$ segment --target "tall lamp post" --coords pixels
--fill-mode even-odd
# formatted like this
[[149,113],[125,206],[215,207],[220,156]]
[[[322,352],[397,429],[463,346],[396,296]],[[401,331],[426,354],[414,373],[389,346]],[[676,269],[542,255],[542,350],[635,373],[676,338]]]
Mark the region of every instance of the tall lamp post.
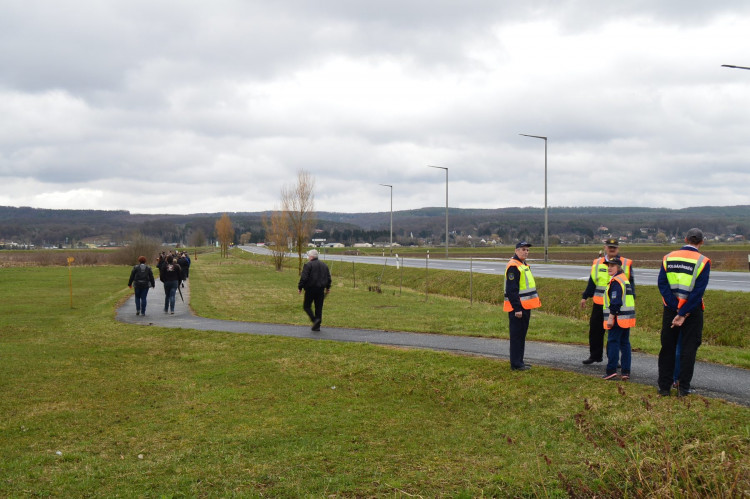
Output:
[[443,167],[428,165],[428,167],[445,170],[446,178],[446,213],[445,220],[446,218],[445,227],[445,255],[448,259],[448,167]]
[[548,138],[545,136],[540,136],[524,134],[518,134],[527,137],[536,138],[544,140],[545,148],[545,157],[544,180],[544,262],[548,264],[548,214],[547,191],[547,144]]
[[393,209],[392,200],[393,186],[388,184],[378,184],[390,188],[390,255],[392,255],[393,233]]

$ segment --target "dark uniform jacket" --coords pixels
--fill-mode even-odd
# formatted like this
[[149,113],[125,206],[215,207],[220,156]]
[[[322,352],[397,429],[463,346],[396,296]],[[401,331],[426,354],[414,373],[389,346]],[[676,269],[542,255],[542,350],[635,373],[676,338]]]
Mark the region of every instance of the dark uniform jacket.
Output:
[[[510,302],[514,312],[522,311],[524,310],[521,304],[519,292],[520,291],[519,283],[521,276],[520,270],[515,266],[509,266],[506,271],[505,289],[504,290],[505,294]],[[526,265],[526,263],[515,255],[512,258]]]

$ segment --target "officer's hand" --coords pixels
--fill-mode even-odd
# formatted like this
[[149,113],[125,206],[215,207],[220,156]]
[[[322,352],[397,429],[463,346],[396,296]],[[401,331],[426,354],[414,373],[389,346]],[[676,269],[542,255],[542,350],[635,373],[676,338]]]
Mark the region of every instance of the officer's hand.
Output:
[[326,296],[328,293],[329,295],[330,289],[330,288],[326,288],[325,291]]
[[127,286],[132,289],[132,285]]
[[298,291],[298,294],[301,294],[302,292],[302,291],[300,288]]
[[581,309],[585,309],[587,301],[587,299],[583,298],[580,303],[581,307]]
[[680,327],[684,324],[686,317],[687,316],[680,316],[678,315],[673,319],[671,327]]
[[515,317],[520,318],[523,316],[523,312],[522,311],[518,311],[516,312],[515,313]]
[[610,328],[614,325],[614,321],[615,317],[612,315],[611,314],[608,318],[607,323]]

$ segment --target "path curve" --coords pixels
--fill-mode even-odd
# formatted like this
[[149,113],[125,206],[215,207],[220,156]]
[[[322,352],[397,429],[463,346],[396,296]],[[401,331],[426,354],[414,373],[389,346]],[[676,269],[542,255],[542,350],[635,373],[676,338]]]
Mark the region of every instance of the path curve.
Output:
[[[163,313],[164,293],[161,282],[157,279],[156,288],[149,291],[147,312],[146,316],[136,316],[133,295],[117,310],[116,319],[124,323],[163,327],[290,337],[317,340],[343,341],[454,352],[508,360],[509,347],[508,340],[435,334],[327,327],[323,326],[320,332],[312,332],[308,326],[302,326],[245,322],[205,318],[195,315],[189,307],[190,290],[189,281],[182,290],[185,302],[178,295],[174,316]],[[722,399],[750,407],[750,370],[697,361],[693,382],[697,395]],[[580,361],[588,356],[588,346],[526,341],[525,360],[531,364],[597,377],[604,373],[604,364],[583,365]],[[657,356],[633,351],[631,382],[653,386],[656,391],[657,367]]]

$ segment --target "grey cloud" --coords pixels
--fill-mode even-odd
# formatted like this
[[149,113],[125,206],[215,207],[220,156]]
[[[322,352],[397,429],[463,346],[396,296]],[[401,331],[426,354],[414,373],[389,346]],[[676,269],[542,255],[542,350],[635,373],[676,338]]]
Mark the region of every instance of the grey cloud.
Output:
[[[434,164],[451,167],[451,204],[541,204],[542,143],[518,136],[519,132],[550,136],[550,201],[553,205],[621,202],[602,191],[598,171],[607,167],[662,184],[676,171],[699,178],[708,168],[716,172],[705,181],[707,195],[733,201],[739,195],[721,190],[723,178],[739,185],[748,151],[741,139],[750,133],[746,113],[750,75],[718,68],[746,52],[733,34],[725,40],[683,40],[679,26],[704,26],[728,12],[739,17],[749,9],[744,4],[688,2],[528,2],[520,6],[502,2],[354,2],[341,0],[316,4],[300,0],[277,2],[65,2],[58,4],[36,1],[2,3],[0,11],[0,110],[6,119],[0,126],[0,176],[60,189],[97,188],[110,208],[164,209],[174,203],[182,209],[213,211],[234,202],[250,210],[270,208],[282,184],[303,167],[317,176],[323,209],[359,210],[361,200],[382,198],[377,183],[393,183],[402,207],[439,203],[444,176],[425,167]],[[634,43],[620,49],[621,33],[608,33],[609,23],[653,27],[655,38],[644,51]],[[522,23],[546,22],[561,29],[564,38],[509,40]],[[680,204],[680,197],[640,192],[628,202]],[[515,187],[516,180],[529,186],[533,201],[525,200]],[[186,197],[164,192],[163,175]],[[124,192],[140,184],[144,200]],[[708,43],[724,43],[726,51],[714,54]],[[553,50],[561,43],[570,43],[568,54]]]

